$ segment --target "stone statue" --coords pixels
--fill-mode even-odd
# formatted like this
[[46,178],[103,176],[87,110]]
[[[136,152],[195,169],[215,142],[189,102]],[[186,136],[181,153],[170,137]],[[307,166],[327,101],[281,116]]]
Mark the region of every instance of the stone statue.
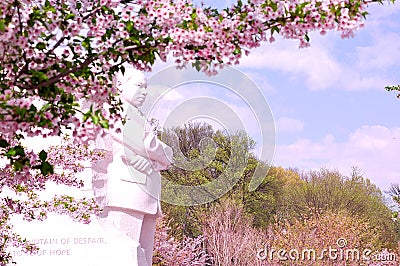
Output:
[[94,172],[93,184],[95,196],[104,210],[100,216],[100,222],[108,233],[112,232],[114,239],[119,238],[119,245],[124,246],[122,242],[129,243],[132,261],[125,265],[151,266],[156,219],[161,215],[160,201],[161,183],[160,171],[168,168],[172,159],[172,149],[159,140],[141,112],[138,108],[142,106],[147,94],[146,89],[147,85],[144,77],[140,72],[127,68],[124,75],[118,74],[116,78],[117,86],[121,93],[121,100],[124,105],[124,110],[128,110],[126,114],[126,121],[123,127],[122,133],[102,137],[97,140],[97,148],[104,151],[106,155],[104,160],[97,162],[92,168]]

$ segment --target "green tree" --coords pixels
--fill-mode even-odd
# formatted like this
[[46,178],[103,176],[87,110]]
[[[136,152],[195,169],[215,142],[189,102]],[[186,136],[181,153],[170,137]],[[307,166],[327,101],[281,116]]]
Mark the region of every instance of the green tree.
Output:
[[257,163],[261,163],[255,157],[251,157],[249,160],[248,166],[245,173],[234,188],[230,193],[230,197],[234,199],[243,206],[245,212],[253,217],[253,225],[258,228],[263,228],[265,229],[275,221],[275,218],[282,210],[279,205],[280,203],[285,201],[284,188],[292,186],[300,182],[300,177],[298,173],[290,169],[285,169],[281,167],[277,167],[273,166],[269,167],[267,175],[257,189],[253,191],[249,191],[248,187],[250,183],[250,178],[254,170]]
[[322,169],[318,171],[313,171],[301,175],[301,182],[285,187],[283,196],[278,206],[281,210],[279,219],[301,219],[302,217],[320,215],[327,211],[331,211],[335,212],[343,210],[351,215],[367,222],[379,230],[381,245],[395,246],[397,238],[395,225],[392,220],[392,212],[386,205],[386,201],[378,187],[371,183],[369,179],[365,179],[355,168],[349,178],[336,171]]
[[[174,148],[177,165],[163,172],[163,177],[184,185],[199,185],[217,178],[224,174],[229,177],[221,177],[227,181],[227,185],[231,185],[230,181],[236,182],[223,197],[206,204],[194,206],[175,206],[163,202],[163,208],[170,216],[174,225],[172,231],[177,235],[195,236],[201,233],[199,217],[213,206],[218,205],[221,200],[230,200],[243,208],[245,213],[253,217],[253,225],[260,228],[265,228],[272,223],[279,209],[278,204],[283,196],[283,186],[300,182],[300,177],[295,171],[284,169],[280,167],[270,167],[267,175],[257,189],[249,192],[249,185],[257,164],[269,167],[266,163],[260,162],[252,152],[256,142],[243,132],[238,132],[231,136],[224,132],[213,129],[210,125],[197,123],[198,124],[187,124],[183,126],[165,130],[161,135],[162,140]],[[206,163],[195,170],[190,170],[193,165],[179,166],[179,161],[197,159],[196,163]],[[230,168],[229,166],[232,161],[243,159],[233,157],[247,157],[247,161],[238,163],[239,165],[244,164],[244,169]],[[237,180],[229,180],[230,175],[240,175]],[[212,140],[213,145],[203,145],[206,139]],[[163,187],[163,193],[172,193],[168,187]],[[214,156],[201,162],[201,157],[206,157],[212,155]],[[241,152],[232,152],[233,147]],[[184,205],[186,199],[182,198],[182,205]],[[214,152],[207,152],[207,148]]]
[[[255,144],[253,140],[246,134],[242,132],[237,132],[231,135],[226,132],[215,130],[209,125],[197,123],[195,124],[187,124],[182,127],[178,127],[164,130],[160,137],[165,142],[169,145],[174,148],[175,165],[162,173],[165,178],[173,182],[188,186],[200,185],[218,179],[222,180],[220,184],[225,187],[221,188],[229,192],[223,197],[233,197],[247,200],[247,196],[245,196],[245,186],[249,181],[258,161],[251,152]],[[196,206],[184,206],[187,199],[181,198],[182,203],[181,206],[175,206],[163,203],[164,210],[172,217],[175,224],[172,228],[177,228],[183,235],[195,236],[201,232],[198,220],[198,215],[218,201]],[[179,191],[176,192],[166,184],[163,188],[163,194],[176,193],[175,196],[179,197]],[[216,193],[220,191],[207,191],[207,193]],[[245,182],[241,181],[244,179],[248,180]],[[197,195],[189,195],[194,197]]]

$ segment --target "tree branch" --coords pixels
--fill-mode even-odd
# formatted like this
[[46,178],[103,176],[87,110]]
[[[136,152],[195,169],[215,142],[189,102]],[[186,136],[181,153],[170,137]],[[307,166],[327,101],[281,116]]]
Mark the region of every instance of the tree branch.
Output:
[[63,77],[67,76],[69,74],[83,69],[93,62],[99,58],[98,56],[93,56],[95,57],[88,58],[80,65],[69,69],[57,75],[42,83],[35,87],[46,87],[52,85],[57,82],[57,81]]

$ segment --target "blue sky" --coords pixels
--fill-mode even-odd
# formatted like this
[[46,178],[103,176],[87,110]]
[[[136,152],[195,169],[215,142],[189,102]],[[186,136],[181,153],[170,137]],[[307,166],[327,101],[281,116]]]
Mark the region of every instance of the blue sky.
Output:
[[[297,41],[279,39],[273,44],[267,43],[256,49],[236,67],[254,80],[263,93],[269,104],[274,117],[276,129],[276,147],[273,165],[296,168],[303,170],[317,169],[324,167],[338,170],[344,174],[350,174],[352,166],[358,167],[363,174],[383,190],[387,190],[391,183],[400,183],[400,100],[384,90],[384,86],[390,84],[399,84],[400,44],[400,3],[393,5],[371,5],[365,27],[356,32],[356,37],[349,39],[341,39],[339,33],[332,32],[324,36],[317,34],[311,34],[311,47],[299,50]],[[189,92],[175,91],[175,97],[182,98],[199,94],[212,95],[213,88],[203,89],[201,93],[192,88]],[[156,71],[169,64],[157,64],[154,69]]]

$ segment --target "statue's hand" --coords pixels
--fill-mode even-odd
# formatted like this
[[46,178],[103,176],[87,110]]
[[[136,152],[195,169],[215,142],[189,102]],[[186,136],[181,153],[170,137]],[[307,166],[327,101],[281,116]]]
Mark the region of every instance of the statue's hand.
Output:
[[122,157],[123,162],[126,164],[131,166],[137,170],[144,173],[149,175],[152,171],[152,165],[150,161],[146,158],[142,156],[138,155],[135,155],[135,156],[128,159],[127,157],[123,156]]

